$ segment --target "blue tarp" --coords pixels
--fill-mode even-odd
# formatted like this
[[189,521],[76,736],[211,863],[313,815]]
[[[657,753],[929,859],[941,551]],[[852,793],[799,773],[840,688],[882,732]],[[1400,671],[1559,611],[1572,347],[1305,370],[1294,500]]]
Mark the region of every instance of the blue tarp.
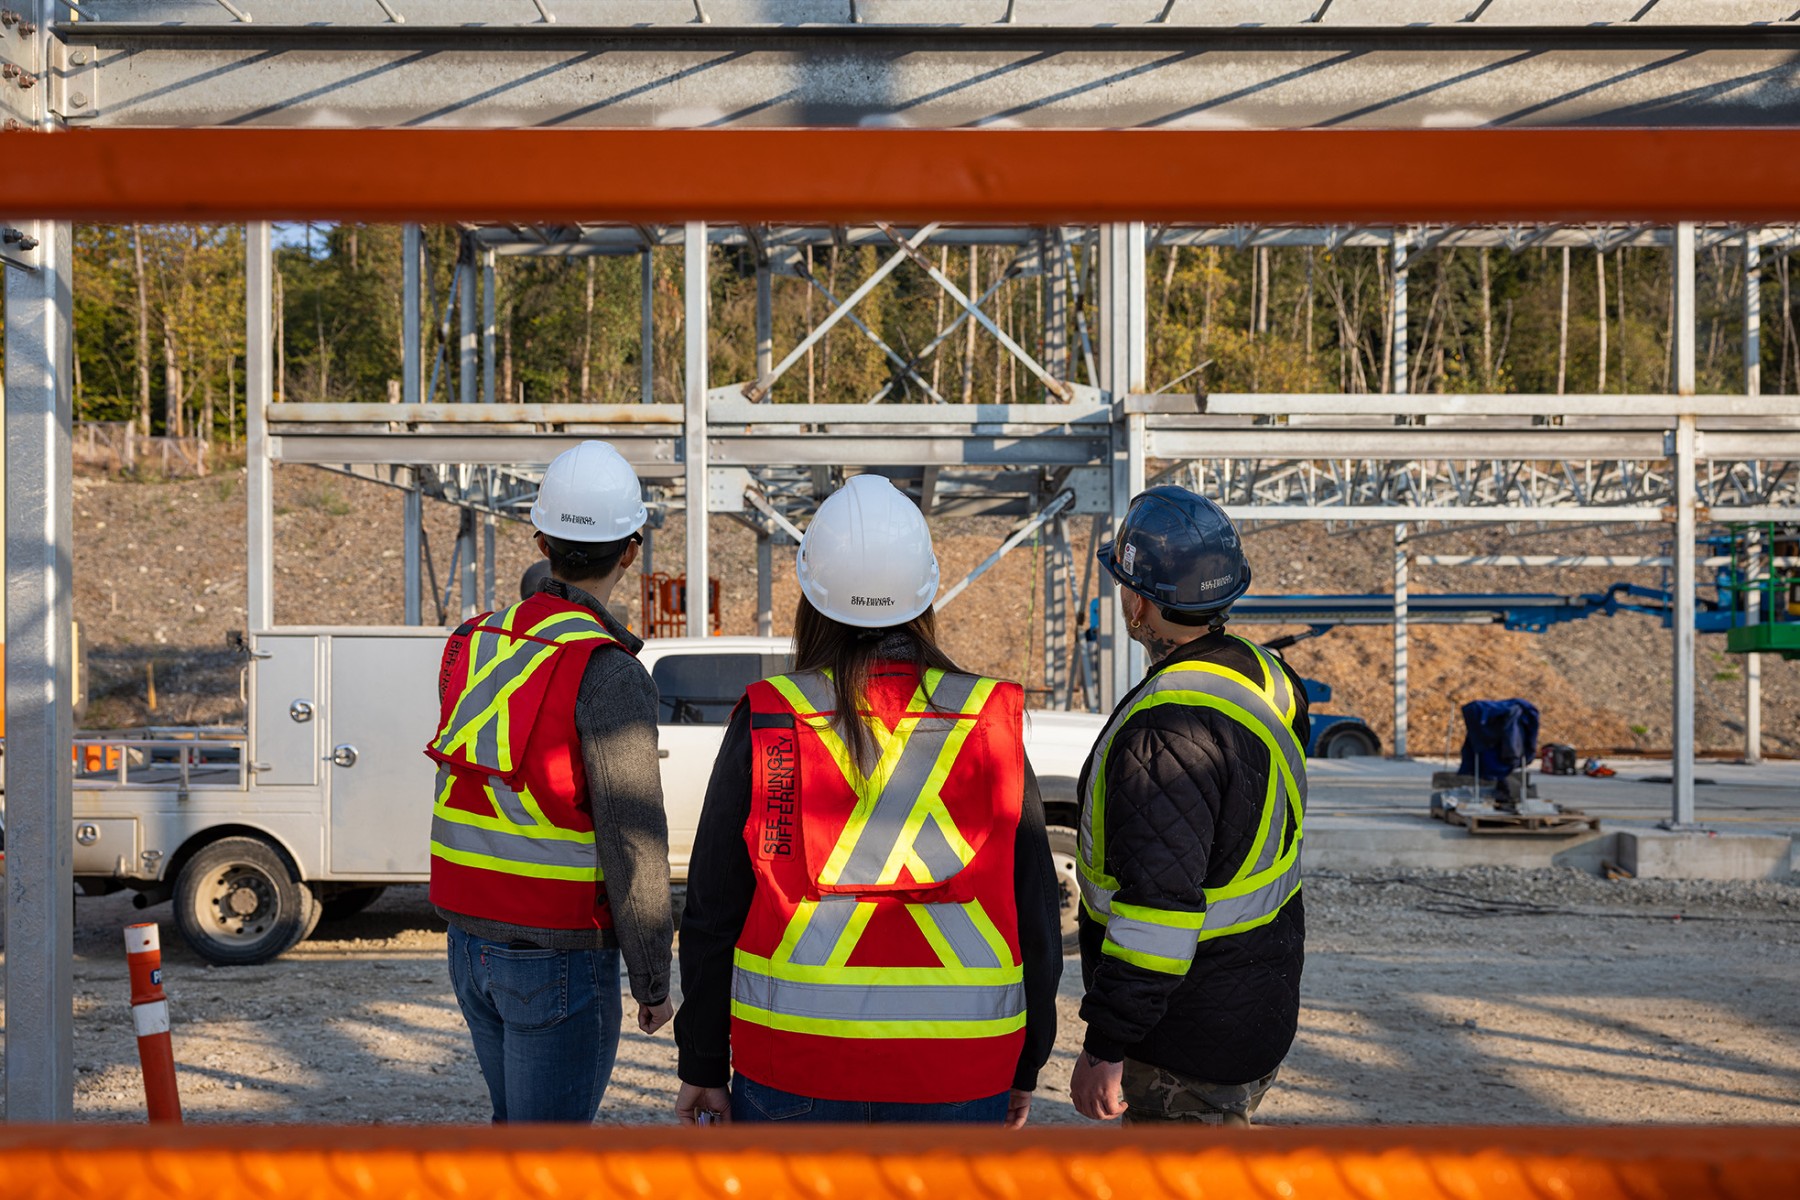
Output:
[[1502,779],[1537,756],[1539,711],[1530,701],[1516,698],[1502,701],[1478,700],[1464,704],[1461,709],[1466,729],[1459,774],[1478,775],[1485,781]]

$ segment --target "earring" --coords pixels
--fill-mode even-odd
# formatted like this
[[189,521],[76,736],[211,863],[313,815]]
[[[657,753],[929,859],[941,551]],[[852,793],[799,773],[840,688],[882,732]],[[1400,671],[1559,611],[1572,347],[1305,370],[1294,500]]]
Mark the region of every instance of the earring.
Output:
[[1134,629],[1138,629],[1142,627],[1141,621],[1134,620],[1129,622],[1129,628]]

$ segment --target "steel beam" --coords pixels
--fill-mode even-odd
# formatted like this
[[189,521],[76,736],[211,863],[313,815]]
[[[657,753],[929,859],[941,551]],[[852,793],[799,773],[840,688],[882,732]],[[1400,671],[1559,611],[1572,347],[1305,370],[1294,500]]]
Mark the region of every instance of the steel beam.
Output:
[[757,634],[764,637],[771,636],[773,628],[772,575],[772,539],[770,534],[758,532],[756,540],[757,570]]
[[5,1087],[7,1120],[22,1123],[74,1119],[72,800],[73,687],[72,488],[72,229],[68,223],[32,219],[15,225],[36,244],[19,252],[32,267],[5,267],[5,541],[6,860]]
[[[1696,608],[1697,460],[1700,453],[1696,417],[1677,417],[1669,448],[1675,471],[1672,600],[1672,826],[1676,828],[1691,826],[1695,818],[1695,792]],[[1678,226],[1674,254],[1674,362],[1677,392],[1692,395],[1695,383],[1696,307],[1694,225],[1685,222]]]
[[[1790,221],[1800,172],[1791,129],[1343,129],[1329,130],[731,129],[462,130],[215,128],[211,129],[97,129],[47,138],[0,173],[0,208],[86,221],[320,219],[378,222],[488,220],[584,222],[667,220],[670,214],[731,223],[784,221],[1001,222],[1029,225],[1071,221],[1370,223],[1590,220],[1665,221],[1700,218],[1749,222]],[[469,162],[506,162],[506,171],[470,171]]]
[[1616,8],[1590,25],[1514,25],[1446,21],[1442,4],[1355,24],[1265,19],[1239,26],[1134,23],[1097,12],[1069,12],[1053,24],[973,23],[966,5],[908,0],[906,24],[845,24],[843,6],[771,23],[765,4],[749,24],[628,24],[616,4],[548,23],[508,24],[491,3],[430,5],[430,21],[370,24],[373,6],[284,0],[266,22],[232,23],[97,21],[61,26],[62,36],[96,46],[104,96],[83,121],[96,126],[289,125],[476,126],[856,126],[1088,128],[1301,128],[1457,125],[1601,126],[1800,124],[1793,57],[1800,38],[1781,24],[1667,25],[1620,23]]
[[709,453],[707,406],[709,387],[709,250],[704,222],[687,223],[684,248],[685,372],[686,421],[682,443],[685,467],[686,543],[686,634],[690,637],[709,637],[708,475]]
[[[1143,390],[1147,366],[1146,228],[1140,221],[1101,226],[1098,237],[1099,385],[1109,397],[1122,399],[1127,393]],[[1109,573],[1101,573],[1101,628],[1100,632],[1102,709],[1110,709],[1119,702],[1144,673],[1143,651],[1126,637],[1122,598]],[[1128,509],[1130,500],[1144,486],[1145,418],[1130,415],[1114,423],[1111,468],[1112,529],[1116,532]]]
[[422,495],[415,470],[412,481],[403,498],[403,559],[404,623],[410,626],[422,625],[421,590],[423,586],[422,557]]

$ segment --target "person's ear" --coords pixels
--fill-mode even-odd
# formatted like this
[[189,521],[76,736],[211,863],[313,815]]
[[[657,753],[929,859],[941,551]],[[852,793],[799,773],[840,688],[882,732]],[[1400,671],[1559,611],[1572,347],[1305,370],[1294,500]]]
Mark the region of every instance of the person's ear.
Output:
[[534,533],[534,538],[535,544],[539,551],[541,556],[547,558],[550,556],[550,552],[546,537],[541,531]]
[[627,545],[619,560],[617,570],[621,574],[630,569],[638,560],[641,547],[640,543],[634,540]]

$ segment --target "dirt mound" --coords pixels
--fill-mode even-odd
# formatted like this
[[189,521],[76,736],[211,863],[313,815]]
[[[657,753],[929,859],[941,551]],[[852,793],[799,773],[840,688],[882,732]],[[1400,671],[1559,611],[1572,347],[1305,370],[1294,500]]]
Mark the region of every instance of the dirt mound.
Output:
[[[81,476],[75,486],[76,609],[88,645],[91,705],[84,725],[99,728],[242,721],[241,658],[226,648],[226,636],[245,623],[244,489],[240,470],[205,479],[151,484]],[[1669,746],[1670,638],[1652,617],[1624,615],[1557,626],[1542,635],[1507,632],[1495,626],[1413,626],[1409,643],[1410,750],[1440,753],[1456,706],[1470,699],[1524,696],[1541,706],[1544,736],[1594,750]],[[400,624],[402,492],[311,468],[275,470],[276,616],[283,625]],[[943,610],[946,647],[969,668],[1022,680],[1045,702],[1042,551],[1028,540]],[[1246,537],[1261,591],[1302,593],[1381,592],[1391,588],[1393,545],[1390,529],[1292,524],[1250,529]],[[1342,628],[1292,648],[1289,661],[1336,690],[1328,709],[1365,717],[1390,747],[1393,723],[1391,630]],[[1413,540],[1416,553],[1655,553],[1665,548],[1661,531],[1437,530]],[[1519,570],[1414,566],[1413,591],[1597,592],[1618,579],[1656,585],[1660,571],[1610,569]],[[1697,719],[1700,746],[1734,754],[1742,744],[1742,659],[1724,654],[1721,638],[1701,638]],[[710,521],[712,575],[720,581],[723,631],[755,632],[755,539],[749,529],[722,515]],[[1765,746],[1772,752],[1800,753],[1800,665],[1764,659]],[[933,521],[945,581],[958,580],[996,548],[1011,526],[1000,518]],[[457,514],[447,505],[427,503],[425,519],[437,596],[452,619],[459,611],[459,590],[449,578]],[[497,534],[496,602],[507,603],[535,552],[526,526],[502,521]],[[789,634],[797,594],[791,546],[775,550],[774,629]],[[678,518],[651,538],[652,567],[681,572],[685,538]],[[1074,536],[1077,587],[1089,557],[1089,527],[1083,519]],[[619,606],[634,627],[643,627],[635,587]]]

